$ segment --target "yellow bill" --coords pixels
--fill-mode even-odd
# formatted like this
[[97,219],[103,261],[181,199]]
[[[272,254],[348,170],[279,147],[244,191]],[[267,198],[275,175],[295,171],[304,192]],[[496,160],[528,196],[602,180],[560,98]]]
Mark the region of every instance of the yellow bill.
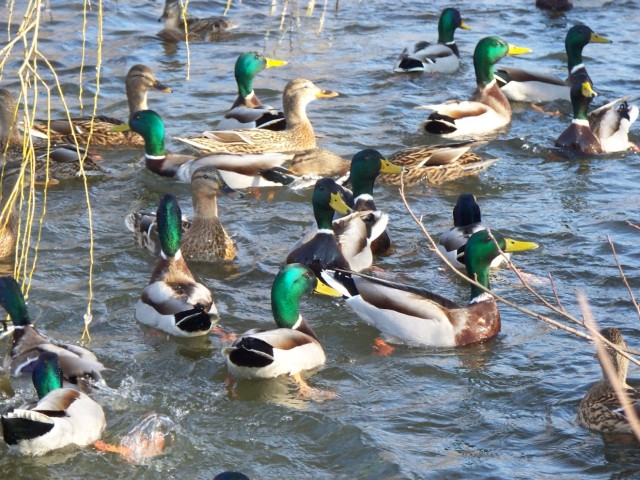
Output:
[[129,123],[130,122],[126,122],[121,125],[119,125],[115,126],[110,129],[110,132],[126,132],[131,130]]
[[339,93],[337,92],[325,90],[321,90],[316,94],[316,98],[330,98],[339,96]]
[[268,58],[265,58],[266,62],[266,68],[277,67],[283,66],[287,65],[288,62],[286,61]]
[[540,246],[537,243],[524,241],[520,241],[509,238],[505,238],[505,245],[504,252],[516,252],[532,250],[536,249]]
[[509,44],[509,51],[508,49],[507,55],[518,55],[528,53],[532,53],[532,50],[528,48],[524,47],[520,47],[513,45]]
[[604,37],[593,32],[592,32],[590,36],[590,38],[589,42],[592,43],[612,43],[612,40],[610,40]]
[[315,288],[314,293],[316,293],[333,297],[341,297],[343,296],[340,292],[333,288],[325,284],[322,281],[318,280]]
[[593,90],[592,87],[591,82],[587,81],[586,81],[581,84],[583,85],[582,86],[581,91],[583,96],[587,98],[592,98],[598,96],[598,93]]
[[382,159],[381,162],[381,166],[380,171],[381,173],[390,174],[398,174],[402,172],[403,169],[404,168],[394,164],[386,159]]
[[473,29],[465,23],[461,21],[460,28],[471,31]]
[[353,211],[344,201],[340,193],[332,193],[330,197],[330,201],[329,203],[333,210],[340,214],[345,215],[350,213]]

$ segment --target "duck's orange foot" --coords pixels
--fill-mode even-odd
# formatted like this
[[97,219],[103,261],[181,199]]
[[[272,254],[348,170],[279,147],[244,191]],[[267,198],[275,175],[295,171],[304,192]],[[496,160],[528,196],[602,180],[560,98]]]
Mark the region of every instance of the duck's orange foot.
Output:
[[211,333],[215,334],[219,338],[220,342],[225,344],[234,342],[237,338],[237,334],[232,332],[225,331],[222,327],[216,326],[211,329]]
[[629,142],[629,149],[637,153],[640,153],[640,147],[638,147],[635,143],[631,142]]
[[541,113],[548,115],[557,116],[561,115],[562,114],[558,111],[549,112],[544,110],[543,108],[534,103],[531,103],[531,107],[535,110]]
[[109,444],[101,440],[97,440],[99,441],[94,442],[93,447],[102,452],[117,453],[123,456],[127,457],[131,453],[128,447],[120,445]]
[[372,355],[383,356],[387,356],[391,355],[395,348],[393,347],[380,338],[375,338],[372,348]]

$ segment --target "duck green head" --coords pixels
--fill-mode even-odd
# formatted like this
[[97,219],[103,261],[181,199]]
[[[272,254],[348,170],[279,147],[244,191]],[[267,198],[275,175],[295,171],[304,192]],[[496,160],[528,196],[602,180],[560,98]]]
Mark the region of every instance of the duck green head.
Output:
[[353,187],[354,198],[364,194],[372,195],[375,180],[380,173],[393,174],[398,174],[402,172],[402,168],[385,159],[381,153],[373,149],[367,149],[356,153],[352,159],[350,169],[350,180]]
[[331,230],[334,212],[345,215],[352,212],[352,209],[346,205],[342,195],[342,188],[332,179],[327,177],[321,179],[316,182],[312,196],[312,203],[314,214],[317,224],[319,230],[326,229]]
[[444,8],[441,13],[438,24],[438,34],[439,32],[438,43],[444,43],[442,44],[451,43],[454,41],[454,33],[457,28],[461,28],[467,30],[472,30],[469,26],[462,21],[459,11],[455,8]]
[[244,98],[248,97],[253,91],[253,81],[257,74],[266,68],[277,67],[287,65],[286,61],[279,60],[268,58],[257,52],[248,52],[240,55],[236,61],[234,73],[240,95]]
[[598,95],[593,89],[591,80],[586,72],[587,71],[578,71],[572,76],[571,83],[570,96],[573,109],[574,119],[588,121],[588,110],[592,99]]
[[170,194],[166,194],[161,197],[157,212],[157,226],[159,238],[163,254],[167,257],[175,257],[180,250],[181,238],[181,220],[182,214],[176,197]]
[[481,221],[481,213],[480,208],[476,201],[474,194],[461,194],[458,198],[455,206],[453,210],[453,215],[454,227],[463,227],[482,222]]
[[273,282],[271,293],[271,302],[273,315],[277,325],[281,328],[294,328],[300,317],[299,310],[299,303],[301,298],[315,290],[319,293],[330,294],[327,290],[334,290],[318,281],[312,270],[301,264],[294,263],[286,265],[280,270]]
[[145,144],[145,152],[147,156],[162,157],[166,156],[165,143],[165,129],[163,121],[159,114],[152,110],[141,110],[133,114],[128,122],[112,128],[111,132],[125,132],[131,130],[139,134],[143,137]]
[[568,68],[570,73],[573,68],[583,62],[582,57],[583,48],[590,43],[612,43],[612,41],[595,33],[591,28],[585,25],[575,25],[569,29],[565,38],[565,46],[568,62]]
[[15,326],[25,326],[31,324],[29,317],[25,300],[19,285],[13,277],[9,276],[0,277],[0,303],[10,316],[12,321]]
[[482,38],[478,43],[474,51],[474,65],[477,83],[480,86],[485,86],[494,80],[494,66],[499,60],[508,55],[518,55],[533,52],[530,49],[511,45],[499,37],[495,36]]
[[[490,288],[489,277],[489,271],[491,262],[501,254],[498,245],[503,252],[515,252],[531,250],[538,248],[538,244],[532,242],[520,241],[504,237],[497,232],[492,232],[488,230],[481,230],[470,236],[465,247],[465,252],[464,256],[467,275],[488,289]],[[481,289],[474,285],[471,285],[471,300],[484,293]]]
[[37,393],[40,400],[52,391],[63,387],[63,373],[58,360],[58,354],[51,352],[45,352],[40,355],[35,363],[32,375],[32,381]]

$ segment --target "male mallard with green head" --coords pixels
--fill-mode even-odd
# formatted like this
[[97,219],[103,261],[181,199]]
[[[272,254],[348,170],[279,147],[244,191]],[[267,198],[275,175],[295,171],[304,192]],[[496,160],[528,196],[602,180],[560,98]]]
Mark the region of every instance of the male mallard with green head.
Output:
[[494,65],[501,59],[508,55],[517,55],[531,52],[530,49],[509,45],[502,39],[495,36],[482,38],[476,46],[474,53],[474,64],[477,88],[469,101],[452,101],[441,104],[422,106],[416,108],[434,111],[422,125],[420,129],[429,133],[451,136],[473,135],[490,132],[508,125],[511,120],[511,108],[507,99],[500,89],[494,77]]
[[124,130],[130,129],[140,134],[145,142],[145,165],[151,171],[162,176],[171,177],[184,182],[190,181],[194,172],[204,166],[211,166],[217,168],[225,182],[232,188],[242,188],[272,186],[282,186],[284,181],[277,181],[281,165],[293,158],[292,154],[271,153],[253,154],[234,154],[218,153],[202,156],[179,154],[168,152],[165,147],[165,127],[162,119],[154,110],[144,110],[135,113],[129,122],[116,128]]
[[[356,153],[352,159],[349,178],[351,183],[353,195],[353,203],[351,206],[356,212],[373,211],[377,211],[376,206],[373,200],[373,189],[376,178],[381,174],[400,174],[402,171],[402,167],[396,165],[383,157],[381,153],[373,149],[367,149]],[[374,254],[384,254],[389,252],[391,248],[391,241],[386,228],[377,238],[371,238],[371,249]]]
[[[322,279],[330,286],[342,293],[348,306],[368,324],[374,326],[394,340],[411,344],[431,346],[461,346],[488,340],[499,333],[501,326],[499,308],[493,296],[475,285],[470,285],[471,297],[468,305],[462,306],[443,297],[420,288],[353,273],[327,271],[322,274]],[[537,248],[538,244],[508,239],[497,233],[484,230],[472,235],[468,240],[465,252],[465,262],[468,276],[490,290],[489,275],[490,264],[500,253],[498,246],[505,252],[525,251]]]
[[495,77],[502,91],[509,100],[534,102],[560,100],[570,100],[570,92],[573,76],[580,72],[586,72],[582,57],[582,53],[585,46],[590,43],[612,43],[609,39],[597,34],[586,25],[576,25],[569,29],[565,38],[565,48],[567,56],[568,80],[562,80],[553,76],[531,71],[507,67],[500,67],[495,70]]
[[248,52],[240,55],[236,62],[234,72],[238,90],[238,96],[228,112],[216,127],[220,130],[228,130],[250,128],[262,128],[279,131],[285,129],[286,125],[284,114],[269,106],[262,104],[255,92],[253,86],[253,81],[257,74],[267,68],[283,66],[288,62],[269,58],[257,52]]
[[315,290],[320,293],[331,294],[331,290],[317,280],[312,271],[304,265],[290,264],[284,266],[276,276],[271,289],[271,304],[273,316],[278,328],[271,330],[252,329],[238,337],[231,346],[223,349],[222,353],[226,357],[229,374],[236,379],[259,379],[272,378],[282,375],[290,375],[302,386],[306,385],[300,376],[301,372],[322,366],[326,360],[326,356],[318,338],[299,312],[300,299]]
[[208,334],[212,327],[212,318],[218,315],[211,293],[204,285],[196,282],[187,265],[180,249],[181,241],[182,215],[176,198],[170,194],[166,194],[161,197],[156,216],[158,233],[161,249],[161,257],[158,261],[149,281],[136,305],[135,315],[138,321],[144,324],[176,336],[190,337]]
[[456,8],[444,8],[441,13],[438,24],[438,42],[434,44],[424,41],[417,42],[412,46],[406,47],[400,55],[394,68],[394,73],[423,72],[454,73],[459,67],[459,51],[454,38],[455,29],[459,28],[471,30],[469,26],[464,23],[459,12]]
[[[453,210],[453,216],[454,226],[448,231],[441,235],[437,244],[438,249],[453,266],[460,269],[465,269],[465,264],[464,255],[467,242],[472,233],[488,228],[482,224],[480,208],[473,194],[460,194],[458,198]],[[491,261],[491,268],[497,268],[511,256],[508,252],[503,255],[500,255]]]
[[37,403],[13,410],[0,418],[5,442],[20,453],[30,455],[42,455],[50,451],[71,445],[84,446],[90,445],[99,440],[106,425],[105,415],[101,406],[85,394],[75,389],[63,387],[63,375],[58,356],[53,352],[42,352],[35,362],[32,377],[39,399]]
[[[318,276],[323,269],[330,268],[350,269],[358,271],[370,266],[373,260],[370,237],[375,239],[386,228],[387,218],[386,214],[371,211],[355,212],[346,204],[344,198],[349,194],[331,178],[323,178],[316,182],[312,196],[312,204],[317,230],[301,239],[287,256],[285,263],[300,263],[310,268]],[[347,216],[333,220],[335,212]]]

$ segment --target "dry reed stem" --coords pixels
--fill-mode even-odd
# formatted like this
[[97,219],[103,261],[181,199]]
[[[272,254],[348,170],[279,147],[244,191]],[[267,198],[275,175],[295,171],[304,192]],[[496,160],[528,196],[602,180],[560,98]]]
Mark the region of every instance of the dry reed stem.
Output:
[[625,286],[629,294],[631,300],[634,306],[640,319],[640,307],[637,302],[634,295],[632,290],[628,282],[625,274],[619,261],[615,247],[609,235],[607,233],[607,239],[611,248],[613,256],[622,279]]
[[[467,282],[476,286],[485,292],[490,293],[497,301],[505,304],[515,309],[520,312],[544,322],[554,327],[565,331],[581,338],[591,341],[593,337],[577,329],[550,318],[544,315],[536,313],[509,300],[488,289],[453,266],[443,254],[438,249],[435,241],[420,219],[419,220],[409,205],[405,195],[404,186],[404,172],[402,172],[399,192],[403,203],[406,209],[414,221],[422,231],[430,245],[430,249],[434,251],[439,258],[447,265],[452,272]],[[526,281],[515,267],[512,261],[508,260],[509,267],[516,273],[522,284],[537,298],[542,299],[543,303],[555,313],[568,320],[585,328],[584,322],[577,319],[562,309],[557,308],[542,298]],[[629,351],[625,351],[603,338],[598,334],[600,340],[605,343],[640,367],[640,361],[630,355]],[[494,237],[490,234],[495,244],[498,245]],[[504,253],[499,247],[500,253]]]
[[636,438],[640,441],[640,422],[638,416],[625,391],[625,385],[622,385],[614,368],[608,353],[603,345],[605,339],[598,332],[596,323],[592,315],[591,310],[585,295],[582,291],[577,291],[577,297],[579,306],[584,318],[584,322],[586,327],[593,335],[595,342],[597,355],[603,370],[603,372],[613,389],[624,411],[627,420]]
[[[185,45],[187,57],[186,68],[186,80],[188,81],[190,78],[190,51],[189,32],[187,20],[187,9],[189,0],[180,0],[181,14],[185,31]],[[227,5],[230,6],[230,3]]]

